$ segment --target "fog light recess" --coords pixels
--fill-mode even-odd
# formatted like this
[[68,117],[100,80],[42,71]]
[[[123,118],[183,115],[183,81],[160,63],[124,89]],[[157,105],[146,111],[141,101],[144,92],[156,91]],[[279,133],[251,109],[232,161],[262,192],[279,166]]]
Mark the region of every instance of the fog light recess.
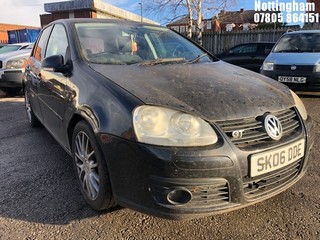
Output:
[[186,189],[182,188],[178,188],[180,189],[174,189],[170,191],[167,195],[167,200],[170,204],[175,205],[182,205],[186,204],[190,202],[192,198],[192,195],[190,191]]

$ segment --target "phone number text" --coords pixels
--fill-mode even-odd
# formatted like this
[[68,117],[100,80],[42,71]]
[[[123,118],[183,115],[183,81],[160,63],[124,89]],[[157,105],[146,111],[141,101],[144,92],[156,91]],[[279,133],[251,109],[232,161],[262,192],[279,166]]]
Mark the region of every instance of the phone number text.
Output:
[[285,13],[287,14],[279,13],[267,13],[262,12],[258,13],[254,13],[254,22],[257,23],[298,23],[302,22],[307,23],[320,23],[319,18],[320,14],[318,13]]

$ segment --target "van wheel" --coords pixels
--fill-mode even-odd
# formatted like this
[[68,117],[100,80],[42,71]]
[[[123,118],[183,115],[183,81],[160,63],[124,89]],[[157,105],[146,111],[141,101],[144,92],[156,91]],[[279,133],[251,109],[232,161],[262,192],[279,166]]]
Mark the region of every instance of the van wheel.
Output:
[[78,183],[83,196],[88,204],[95,210],[103,210],[114,206],[115,204],[113,197],[107,166],[103,156],[102,152],[93,132],[90,125],[84,121],[80,121],[75,127],[72,139],[72,151],[74,166]]

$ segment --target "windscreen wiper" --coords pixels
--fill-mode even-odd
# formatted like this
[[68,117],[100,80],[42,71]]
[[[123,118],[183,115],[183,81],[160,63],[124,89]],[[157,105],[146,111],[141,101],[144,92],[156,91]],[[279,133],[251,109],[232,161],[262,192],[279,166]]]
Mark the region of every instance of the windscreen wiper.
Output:
[[147,60],[137,63],[136,65],[146,66],[151,65],[163,64],[177,62],[184,62],[186,61],[185,58],[160,58],[152,60]]
[[190,64],[195,63],[199,61],[201,59],[206,56],[208,56],[208,54],[206,53],[204,53],[191,60],[186,63]]

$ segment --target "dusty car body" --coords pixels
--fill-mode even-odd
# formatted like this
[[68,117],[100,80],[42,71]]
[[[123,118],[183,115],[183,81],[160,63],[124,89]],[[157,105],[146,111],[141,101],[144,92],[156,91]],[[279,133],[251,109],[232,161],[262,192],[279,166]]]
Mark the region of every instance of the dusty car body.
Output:
[[42,30],[29,59],[24,78],[27,115],[30,125],[34,127],[42,123],[68,153],[72,155],[80,190],[88,204],[95,209],[106,209],[118,204],[153,215],[177,219],[197,217],[237,209],[271,197],[285,190],[303,176],[308,166],[308,156],[314,140],[312,120],[308,116],[300,99],[284,85],[263,76],[220,61],[200,47],[170,30],[159,26],[133,22],[110,20],[75,19],[55,21]]

